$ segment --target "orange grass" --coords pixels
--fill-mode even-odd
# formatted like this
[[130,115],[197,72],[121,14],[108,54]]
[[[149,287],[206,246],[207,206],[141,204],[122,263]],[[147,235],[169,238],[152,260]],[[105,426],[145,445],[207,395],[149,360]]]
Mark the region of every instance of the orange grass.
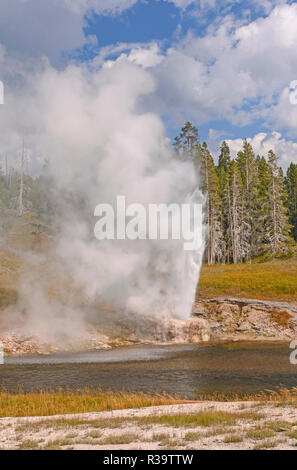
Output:
[[22,393],[12,394],[4,392],[0,392],[0,417],[50,416],[62,414],[69,414],[106,411],[122,409],[140,408],[154,406],[168,405],[182,403],[182,400],[178,400],[166,395],[151,395],[143,393],[125,393],[105,392],[101,390],[94,391],[94,390],[85,389],[80,391],[73,392],[60,390],[56,392],[52,391],[33,393]]

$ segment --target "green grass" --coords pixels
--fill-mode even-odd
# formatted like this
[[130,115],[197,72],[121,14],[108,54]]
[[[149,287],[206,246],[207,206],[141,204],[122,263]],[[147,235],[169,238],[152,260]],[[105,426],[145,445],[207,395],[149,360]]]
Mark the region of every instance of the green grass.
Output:
[[243,437],[239,435],[229,435],[225,437],[224,442],[227,443],[238,443],[243,442]]
[[184,438],[187,441],[191,441],[191,442],[199,440],[201,436],[201,434],[194,432],[190,432],[186,433],[186,434]]
[[219,411],[201,411],[194,414],[182,414],[166,415],[145,417],[137,419],[137,422],[143,424],[156,424],[175,427],[206,427],[222,425],[233,426],[240,420],[257,420],[263,417],[257,413],[247,412],[236,413]]
[[128,444],[139,441],[139,437],[135,434],[124,434],[126,435],[114,436],[110,436],[100,441],[100,445],[121,445]]
[[297,256],[288,260],[276,260],[264,263],[241,264],[235,265],[227,265],[203,266],[202,272],[198,289],[198,296],[202,298],[207,298],[219,296],[232,296],[242,298],[253,298],[266,300],[285,301],[296,301],[297,297]]
[[274,448],[277,446],[277,443],[272,441],[266,440],[254,446],[254,450],[262,450]]
[[257,430],[251,430],[246,433],[246,436],[251,439],[256,440],[260,440],[273,437],[277,434],[272,430],[263,428],[265,429]]

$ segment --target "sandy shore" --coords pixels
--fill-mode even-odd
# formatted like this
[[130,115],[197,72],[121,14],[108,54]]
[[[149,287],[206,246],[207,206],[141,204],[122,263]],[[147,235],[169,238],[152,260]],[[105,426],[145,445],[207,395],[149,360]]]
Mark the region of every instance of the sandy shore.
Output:
[[137,449],[159,450],[172,449],[239,449],[297,449],[297,408],[288,404],[259,403],[253,402],[202,402],[198,403],[106,412],[48,417],[18,418],[0,418],[0,449],[92,449],[96,450]]

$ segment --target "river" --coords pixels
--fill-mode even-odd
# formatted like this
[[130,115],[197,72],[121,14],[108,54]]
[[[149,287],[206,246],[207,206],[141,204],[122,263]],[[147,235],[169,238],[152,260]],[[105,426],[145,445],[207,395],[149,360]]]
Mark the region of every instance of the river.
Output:
[[118,391],[149,392],[168,393],[187,399],[196,399],[201,393],[212,392],[235,393],[239,394],[254,393],[283,386],[289,388],[297,385],[297,367],[289,363],[290,350],[288,344],[265,343],[233,342],[229,343],[196,345],[147,345],[124,347],[109,350],[39,355],[9,356],[5,358],[5,364],[0,366],[0,386],[10,392],[16,392],[21,388],[26,391],[55,389],[59,387],[75,390],[87,387]]

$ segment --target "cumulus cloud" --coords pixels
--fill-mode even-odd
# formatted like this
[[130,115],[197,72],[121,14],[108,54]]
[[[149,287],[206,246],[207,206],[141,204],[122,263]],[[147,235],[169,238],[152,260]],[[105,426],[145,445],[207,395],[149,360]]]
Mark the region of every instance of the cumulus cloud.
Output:
[[[297,19],[297,4],[276,6],[269,15],[246,24],[235,25],[233,17],[227,16],[216,31],[209,30],[202,38],[190,33],[176,45],[168,49],[165,60],[155,69],[159,84],[159,104],[162,111],[166,111],[179,124],[184,120],[184,111],[200,124],[213,119],[227,119],[234,124],[245,125],[260,117],[268,123],[287,124],[287,111],[291,105],[282,94],[292,80],[296,78],[295,65],[297,37],[296,23]],[[273,107],[278,100],[283,100],[284,111],[280,114],[277,107]]]
[[[110,67],[119,62],[124,61],[128,61],[145,69],[155,67],[161,63],[163,59],[163,56],[160,50],[159,46],[156,42],[152,42],[145,45],[141,44],[118,44],[117,46],[104,48],[94,61],[94,64],[98,64],[100,63],[105,67]],[[112,52],[114,55],[115,49],[117,52],[126,51],[121,53],[116,60],[105,60]]]
[[0,43],[4,44],[8,51],[22,57],[35,57],[48,56],[54,64],[59,63],[62,53],[71,51],[89,44],[93,47],[97,45],[95,37],[86,37],[83,30],[86,16],[90,15],[94,12],[100,14],[119,14],[126,9],[130,8],[139,0],[1,0],[0,11]]

